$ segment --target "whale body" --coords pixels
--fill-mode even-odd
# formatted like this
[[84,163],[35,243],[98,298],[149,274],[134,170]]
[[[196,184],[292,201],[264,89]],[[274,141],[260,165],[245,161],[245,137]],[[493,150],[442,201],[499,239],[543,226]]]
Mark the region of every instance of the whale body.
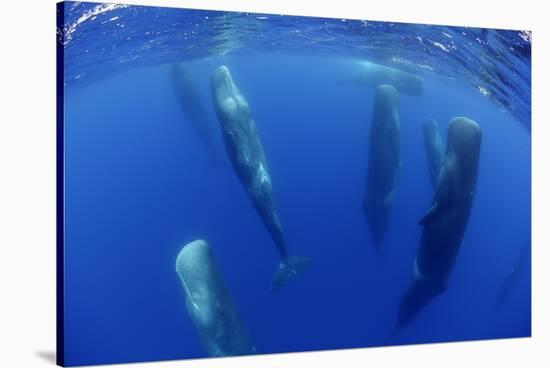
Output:
[[448,130],[446,151],[431,207],[419,223],[422,227],[422,232],[419,248],[414,264],[413,280],[400,302],[397,329],[404,327],[412,321],[422,309],[426,305],[437,295],[441,293],[446,289],[449,275],[454,265],[467,225],[473,202],[477,181],[481,140],[481,131],[477,123],[472,120],[462,117],[458,117],[451,120]]
[[272,184],[263,147],[258,134],[255,123],[251,115],[248,103],[234,82],[227,66],[220,66],[212,73],[211,85],[214,107],[221,127],[224,144],[232,166],[260,218],[266,227],[277,248],[282,261],[278,266],[273,282],[273,288],[277,289],[284,285],[301,271],[307,268],[310,263],[310,259],[306,257],[289,256],[273,195]]
[[381,85],[376,88],[374,100],[374,107],[370,131],[369,144],[367,177],[363,205],[363,209],[367,219],[373,244],[378,250],[387,232],[391,209],[393,201],[395,186],[400,164],[400,132],[398,106],[399,98],[399,92],[391,85]]
[[514,264],[508,271],[504,278],[502,283],[498,290],[494,306],[494,310],[499,310],[504,303],[507,299],[520,274],[528,260],[530,255],[531,245],[531,240],[529,239],[523,246],[516,258]]
[[204,104],[197,87],[186,68],[180,64],[173,64],[170,68],[170,74],[176,98],[182,112],[196,136],[205,150],[209,158],[211,164],[221,164],[220,158],[215,146],[215,142],[213,132]]
[[438,123],[434,120],[431,119],[424,122],[422,127],[423,129],[423,133],[424,143],[431,183],[434,189],[436,188],[439,175],[442,166],[444,155],[444,146],[439,132]]
[[198,239],[185,245],[178,254],[176,261],[176,269],[183,287],[185,295],[187,313],[193,322],[196,328],[205,349],[209,355],[215,357],[254,354],[255,349],[249,340],[243,324],[238,316],[229,294],[223,283],[216,267],[210,247],[206,241]]
[[401,93],[416,96],[421,96],[424,92],[424,79],[420,76],[402,71],[398,69],[362,60],[355,60],[352,68],[353,76],[351,79],[354,83],[376,87],[383,84],[388,84],[396,88]]

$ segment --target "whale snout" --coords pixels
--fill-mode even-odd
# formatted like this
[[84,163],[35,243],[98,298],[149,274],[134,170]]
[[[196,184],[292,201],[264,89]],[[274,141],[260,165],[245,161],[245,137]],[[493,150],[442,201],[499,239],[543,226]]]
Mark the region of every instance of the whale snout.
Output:
[[382,109],[384,111],[388,111],[396,109],[399,101],[399,93],[397,89],[391,85],[387,84],[382,84],[377,86],[375,92],[375,105]]
[[215,71],[216,73],[225,74],[229,75],[230,73],[228,67],[224,65],[220,65],[222,66],[217,67]]
[[448,130],[448,145],[457,153],[469,158],[476,158],[479,154],[481,139],[481,130],[478,124],[473,120],[463,117],[456,117],[451,120]]
[[215,69],[215,70],[212,76],[212,82],[217,88],[224,87],[228,88],[232,84],[232,80],[231,75],[229,70],[226,66],[222,65]]
[[236,122],[240,124],[248,122],[249,116],[249,110],[248,105],[238,88],[234,83],[230,72],[227,67],[222,65],[215,69],[211,77],[212,94],[214,101],[214,106],[217,113],[221,118],[220,122],[224,125]]
[[185,245],[178,254],[176,260],[176,270],[184,279],[193,278],[195,279],[200,278],[205,274],[206,265],[210,264],[212,255],[209,244],[204,240],[198,239]]
[[212,89],[215,98],[222,100],[233,95],[234,86],[230,71],[226,66],[222,65],[215,69],[211,77]]

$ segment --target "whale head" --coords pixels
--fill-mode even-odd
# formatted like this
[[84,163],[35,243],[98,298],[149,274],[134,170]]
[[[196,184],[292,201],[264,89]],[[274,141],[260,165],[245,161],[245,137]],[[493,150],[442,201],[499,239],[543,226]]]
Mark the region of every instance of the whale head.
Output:
[[224,64],[215,69],[213,73],[211,78],[212,88],[215,95],[221,98],[227,98],[233,95],[233,89],[235,86],[232,77],[228,68]]
[[189,316],[195,325],[204,346],[210,356],[221,356],[251,354],[255,351],[254,347],[250,344],[244,327],[237,315],[236,310],[217,270],[211,248],[206,241],[199,239],[185,245],[178,254],[176,261],[176,270],[179,276],[186,295],[186,305]]
[[186,299],[189,310],[195,321],[205,328],[209,328],[213,326],[215,322],[215,311],[213,307],[217,285],[219,284],[217,272],[214,264],[210,247],[206,241],[199,239],[185,245],[178,255],[176,261],[176,270],[179,276],[186,295]]
[[208,283],[212,275],[212,273],[208,270],[212,265],[212,256],[210,247],[207,242],[201,239],[199,239],[186,244],[179,253],[176,260],[176,269],[178,273],[183,279],[197,281],[195,282]]
[[447,149],[451,151],[462,163],[473,163],[478,161],[480,151],[481,139],[481,131],[479,125],[473,120],[463,117],[456,117],[451,120],[448,128],[447,145]]
[[392,113],[396,109],[399,102],[399,93],[397,89],[393,86],[388,84],[382,84],[377,86],[375,90],[375,100],[374,104],[385,112]]
[[213,73],[211,77],[211,87],[216,113],[221,117],[223,122],[238,122],[247,121],[249,114],[249,109],[248,104],[233,81],[231,74],[228,68],[222,65],[217,68]]

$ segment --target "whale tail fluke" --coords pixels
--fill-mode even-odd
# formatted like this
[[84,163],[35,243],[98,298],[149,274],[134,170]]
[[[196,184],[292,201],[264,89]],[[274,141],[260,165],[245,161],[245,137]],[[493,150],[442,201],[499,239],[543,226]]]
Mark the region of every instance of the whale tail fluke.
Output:
[[279,263],[277,270],[273,279],[272,286],[273,291],[276,291],[287,284],[290,280],[294,279],[298,274],[304,271],[310,267],[312,261],[310,257],[292,256],[285,259]]

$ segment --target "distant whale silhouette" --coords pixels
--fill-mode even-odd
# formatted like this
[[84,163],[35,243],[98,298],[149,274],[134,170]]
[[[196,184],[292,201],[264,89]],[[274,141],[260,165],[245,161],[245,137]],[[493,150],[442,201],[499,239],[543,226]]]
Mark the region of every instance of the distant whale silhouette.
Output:
[[398,69],[362,60],[354,60],[349,68],[352,74],[348,80],[353,83],[375,87],[384,84],[388,84],[393,86],[401,93],[416,96],[421,96],[424,91],[424,81],[422,77],[402,71]]
[[176,98],[183,114],[197,137],[204,148],[209,157],[210,163],[214,165],[223,164],[216,149],[214,142],[213,129],[211,128],[208,116],[198,89],[185,67],[180,64],[173,64],[170,68],[170,73]]
[[372,242],[378,251],[387,232],[390,215],[400,163],[400,132],[398,106],[399,92],[391,85],[381,85],[376,88],[374,100],[374,109],[371,123],[369,144],[367,178],[363,203],[363,207],[369,226]]
[[442,168],[438,180],[436,192],[431,207],[419,223],[423,228],[418,252],[414,264],[414,277],[411,285],[402,298],[400,303],[397,330],[407,326],[431,300],[446,289],[449,275],[456,260],[471,211],[477,181],[481,139],[481,131],[477,123],[467,118],[458,117],[451,120],[448,130],[446,150]]
[[497,293],[494,306],[494,310],[499,310],[506,300],[511,290],[517,281],[519,275],[524,267],[526,263],[529,258],[531,247],[531,239],[529,239],[523,246],[515,260],[514,265],[508,271]]
[[428,163],[428,168],[432,185],[436,190],[438,177],[443,163],[444,153],[444,146],[439,132],[438,123],[434,120],[431,119],[424,122],[423,127],[423,133],[425,149]]
[[215,357],[252,354],[256,352],[249,340],[245,328],[238,316],[229,294],[223,283],[216,267],[210,247],[206,241],[199,239],[185,245],[178,254],[176,261],[176,270],[179,276],[185,294],[186,306],[187,311],[196,328],[205,349],[209,355]]
[[253,119],[250,114],[248,103],[234,83],[228,68],[220,65],[213,73],[211,83],[214,105],[221,128],[226,151],[235,172],[276,245],[282,260],[278,268],[273,281],[273,288],[277,289],[284,285],[301,271],[307,268],[310,263],[310,259],[306,257],[289,257],[287,250],[272,191],[272,185],[263,148]]

